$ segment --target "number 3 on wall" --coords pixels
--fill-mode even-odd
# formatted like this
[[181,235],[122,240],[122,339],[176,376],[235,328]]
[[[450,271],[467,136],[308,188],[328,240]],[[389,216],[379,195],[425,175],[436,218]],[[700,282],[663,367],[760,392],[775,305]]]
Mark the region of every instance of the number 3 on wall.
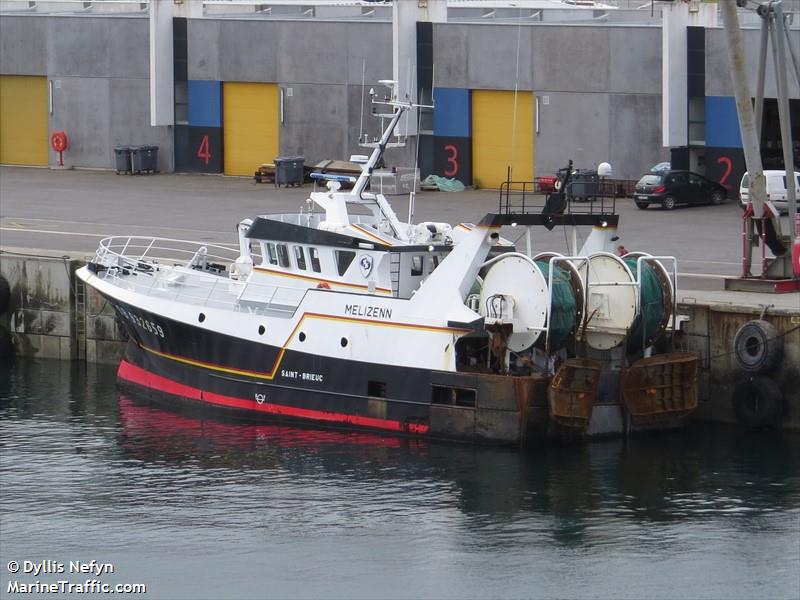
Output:
[[444,150],[449,153],[449,155],[446,160],[452,167],[444,170],[444,175],[451,178],[456,176],[458,174],[459,166],[457,161],[458,155],[458,151],[455,145],[451,144],[444,145]]
[[208,135],[204,135],[202,139],[199,147],[197,153],[197,157],[204,161],[205,165],[208,165],[211,159],[211,155],[209,145],[209,140]]
[[732,169],[732,165],[731,160],[728,156],[722,156],[716,159],[717,164],[721,165],[725,165],[725,171],[719,181],[726,189],[731,190],[732,188],[731,184],[726,182],[729,177]]

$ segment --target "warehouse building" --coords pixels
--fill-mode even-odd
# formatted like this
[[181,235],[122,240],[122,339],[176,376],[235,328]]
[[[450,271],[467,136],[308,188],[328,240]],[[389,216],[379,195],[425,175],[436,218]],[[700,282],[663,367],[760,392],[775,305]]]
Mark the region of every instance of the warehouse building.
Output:
[[[389,166],[410,167],[418,160],[422,175],[437,174],[486,187],[498,187],[512,167],[512,179],[523,180],[552,173],[571,159],[579,169],[610,161],[615,177],[634,179],[654,164],[667,159],[735,187],[744,167],[728,65],[727,47],[715,4],[694,1],[642,3],[563,0],[378,2],[317,0],[272,1],[178,0],[167,2],[73,2],[1,0],[0,5],[0,164],[55,166],[60,159],[49,143],[52,132],[65,131],[70,144],[63,157],[68,167],[112,169],[115,165],[114,148],[126,144],[158,145],[158,170],[252,176],[257,166],[280,156],[303,155],[307,165],[360,153],[359,140],[376,134],[381,126],[370,117],[367,93],[380,79],[396,78],[410,95],[434,99],[435,108],[406,125],[412,144],[389,155]],[[774,72],[768,68],[766,116],[761,138],[766,168],[781,160]],[[754,90],[759,36],[757,16],[741,13]],[[800,84],[790,73],[789,90],[794,144],[800,153]],[[792,48],[800,56],[800,1],[786,2]]]

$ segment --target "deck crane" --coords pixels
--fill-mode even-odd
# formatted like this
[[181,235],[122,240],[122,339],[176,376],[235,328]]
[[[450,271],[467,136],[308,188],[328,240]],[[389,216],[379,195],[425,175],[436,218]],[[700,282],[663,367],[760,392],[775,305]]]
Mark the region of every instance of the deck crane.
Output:
[[[751,275],[753,247],[761,242],[761,266],[760,283],[768,281],[773,291],[785,291],[800,290],[800,270],[797,263],[797,255],[792,265],[792,252],[798,253],[798,235],[790,220],[798,224],[790,120],[785,46],[789,37],[781,0],[769,0],[758,4],[757,13],[762,18],[757,86],[754,109],[747,79],[745,54],[737,9],[747,6],[749,0],[724,0],[719,4],[726,34],[737,112],[750,184],[749,203],[743,218],[743,253],[741,278],[726,280],[726,289],[766,289],[762,286],[752,286],[758,280]],[[760,132],[762,118],[767,49],[771,37],[776,78],[780,127],[786,175],[790,229],[788,237],[782,234],[779,213],[768,200],[760,152]],[[800,83],[800,66],[790,46],[795,75]],[[769,260],[766,255],[766,247],[770,248],[776,258]]]

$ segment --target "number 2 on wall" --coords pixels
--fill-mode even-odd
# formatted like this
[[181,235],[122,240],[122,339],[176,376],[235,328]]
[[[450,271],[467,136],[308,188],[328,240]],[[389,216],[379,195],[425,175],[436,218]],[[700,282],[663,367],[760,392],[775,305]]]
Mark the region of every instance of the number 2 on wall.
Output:
[[209,147],[209,142],[208,135],[204,135],[202,139],[199,147],[197,153],[198,158],[204,161],[205,165],[208,165],[211,158],[211,155]]
[[731,184],[727,183],[727,180],[730,175],[732,168],[732,164],[730,158],[726,156],[722,156],[717,159],[716,164],[725,165],[725,171],[721,178],[720,177],[719,183],[723,185],[728,190],[732,189]]
[[445,169],[444,174],[447,177],[454,177],[457,175],[459,167],[457,160],[458,156],[458,151],[455,145],[451,144],[444,145],[444,150],[449,153],[449,155],[446,160],[452,167],[448,169]]

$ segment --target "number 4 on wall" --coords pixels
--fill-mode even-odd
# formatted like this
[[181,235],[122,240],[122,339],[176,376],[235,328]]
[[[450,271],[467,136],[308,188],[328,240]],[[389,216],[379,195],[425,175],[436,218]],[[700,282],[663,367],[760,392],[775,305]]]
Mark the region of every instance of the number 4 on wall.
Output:
[[211,156],[208,135],[204,135],[199,146],[197,153],[197,157],[203,160],[205,165],[208,165],[211,159]]

